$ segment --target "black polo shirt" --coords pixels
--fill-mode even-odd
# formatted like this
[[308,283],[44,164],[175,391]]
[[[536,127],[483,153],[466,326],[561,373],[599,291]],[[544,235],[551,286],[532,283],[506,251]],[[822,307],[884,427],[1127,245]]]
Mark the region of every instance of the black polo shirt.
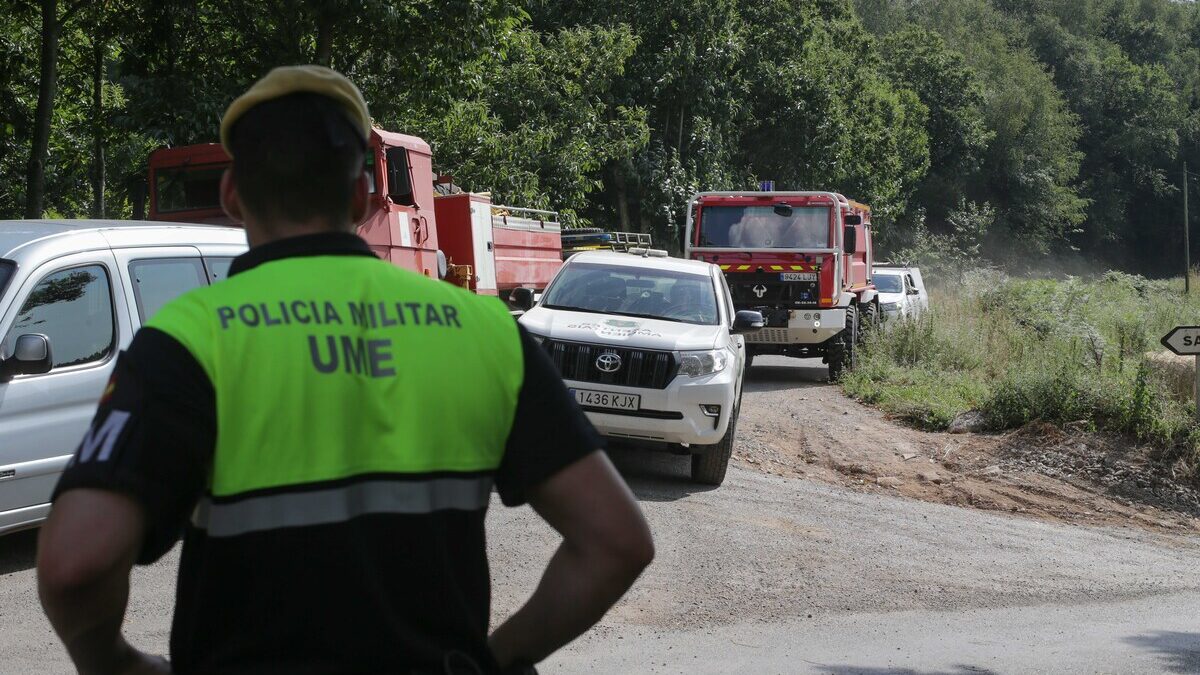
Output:
[[[367,513],[339,523],[288,527],[216,537],[192,524],[192,511],[206,491],[217,431],[214,389],[202,367],[180,343],[161,331],[143,328],[120,358],[92,426],[93,445],[114,411],[127,415],[102,461],[72,461],[54,494],[81,487],[108,489],[132,495],[145,508],[147,532],[138,563],[154,563],[183,535],[183,544],[171,641],[172,666],[177,673],[280,673],[303,674],[441,672],[445,658],[456,653],[467,655],[489,673],[496,668],[486,644],[490,605],[490,584],[484,532],[485,507],[477,510],[445,509],[424,513]],[[569,394],[545,352],[521,330],[525,377],[503,459],[493,478],[503,501],[510,506],[524,503],[527,491],[582,457],[602,447],[602,441]],[[322,234],[282,240],[255,248],[235,260],[230,275],[279,259],[318,255],[373,255],[360,237],[347,234]],[[246,363],[266,378],[277,364]],[[412,392],[413,401],[396,400],[395,406],[414,405],[421,392]],[[287,420],[290,411],[278,410],[278,419]]]

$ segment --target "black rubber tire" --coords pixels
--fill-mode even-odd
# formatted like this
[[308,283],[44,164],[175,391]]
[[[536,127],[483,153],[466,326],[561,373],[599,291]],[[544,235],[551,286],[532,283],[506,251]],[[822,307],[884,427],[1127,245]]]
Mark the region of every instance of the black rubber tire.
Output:
[[747,351],[745,366],[745,371],[748,372],[752,366],[756,355],[752,352]]
[[880,319],[881,314],[879,306],[877,302],[872,302],[862,307],[860,314],[860,328],[858,337],[860,344],[865,343],[867,337],[872,333],[879,328],[881,324]]
[[851,305],[846,308],[846,321],[844,330],[835,338],[831,342],[828,353],[829,382],[835,382],[839,380],[844,372],[853,369],[857,364],[857,349],[859,341],[859,329],[858,309],[856,305]]
[[725,479],[735,440],[737,420],[740,414],[740,395],[725,433],[717,444],[705,446],[701,452],[693,454],[691,458],[691,477],[694,482],[714,486],[720,486]]

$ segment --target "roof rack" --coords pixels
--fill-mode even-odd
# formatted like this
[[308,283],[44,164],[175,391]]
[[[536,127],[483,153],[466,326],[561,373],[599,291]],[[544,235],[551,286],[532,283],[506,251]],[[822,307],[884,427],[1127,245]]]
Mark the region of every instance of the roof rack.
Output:
[[562,245],[564,255],[583,251],[598,250],[610,250],[620,252],[628,252],[633,248],[650,249],[653,244],[651,234],[636,232],[614,232],[604,231],[598,228],[577,228],[567,227],[562,230]]
[[650,233],[630,232],[613,232],[614,237],[613,242],[613,250],[623,249],[628,251],[632,247],[642,247],[648,249],[652,246],[652,237]]

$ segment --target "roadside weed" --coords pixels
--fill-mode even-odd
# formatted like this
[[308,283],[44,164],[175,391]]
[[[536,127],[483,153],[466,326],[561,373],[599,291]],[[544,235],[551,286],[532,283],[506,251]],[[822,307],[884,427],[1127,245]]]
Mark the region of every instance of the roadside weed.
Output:
[[869,338],[858,369],[842,378],[846,392],[922,429],[945,430],[957,415],[973,409],[982,413],[990,430],[1000,431],[1039,421],[1128,435],[1158,448],[1164,459],[1175,461],[1194,479],[1200,469],[1200,430],[1194,423],[1194,403],[1151,362],[1160,336],[1176,325],[1200,322],[1200,297],[1182,295],[1182,280],[1159,281],[1113,271],[1093,279],[1015,279],[991,271],[963,274],[962,284],[932,290],[931,310],[916,318],[898,320]]

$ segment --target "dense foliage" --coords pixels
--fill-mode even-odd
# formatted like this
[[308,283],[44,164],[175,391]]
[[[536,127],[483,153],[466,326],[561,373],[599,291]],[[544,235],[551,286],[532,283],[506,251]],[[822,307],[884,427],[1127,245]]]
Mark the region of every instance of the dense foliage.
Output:
[[326,63],[350,75],[365,92],[379,126],[421,135],[433,144],[437,167],[468,189],[494,191],[499,200],[560,209],[605,227],[653,231],[668,242],[677,242],[686,200],[697,189],[738,189],[772,178],[781,189],[835,189],[874,205],[883,246],[893,252],[956,249],[1006,264],[1040,266],[1047,256],[1070,257],[1164,276],[1163,255],[1181,247],[1183,161],[1200,168],[1200,8],[1171,0],[312,0],[0,0],[0,215],[127,216],[150,149],[162,145],[213,141],[222,110],[237,93],[275,64]]

